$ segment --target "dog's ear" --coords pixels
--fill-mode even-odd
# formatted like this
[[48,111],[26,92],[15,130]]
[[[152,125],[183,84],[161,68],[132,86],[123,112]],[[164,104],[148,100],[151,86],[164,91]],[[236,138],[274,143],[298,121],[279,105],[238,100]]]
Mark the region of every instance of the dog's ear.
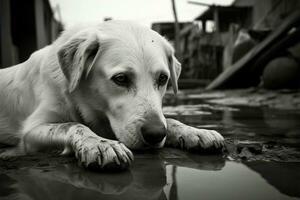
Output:
[[181,63],[176,59],[175,55],[175,51],[171,44],[164,38],[162,40],[162,44],[167,56],[169,69],[170,71],[170,77],[173,90],[176,95],[178,91],[178,81],[181,71]]
[[168,57],[170,73],[170,77],[173,90],[176,95],[178,91],[178,81],[181,71],[181,64],[176,58],[173,52],[172,53],[169,57]]
[[82,34],[70,39],[70,40],[59,49],[58,54],[58,58],[60,66],[68,82],[68,87],[70,93],[75,90],[83,76],[87,77],[97,58],[99,53],[99,47],[100,45],[98,37],[95,33],[85,33],[87,34]]

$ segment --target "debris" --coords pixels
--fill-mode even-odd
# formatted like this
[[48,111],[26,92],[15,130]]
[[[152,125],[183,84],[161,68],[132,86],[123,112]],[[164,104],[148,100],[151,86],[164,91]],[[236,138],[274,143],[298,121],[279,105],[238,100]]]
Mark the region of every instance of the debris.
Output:
[[240,152],[240,154],[244,152],[244,153],[248,153],[244,151],[246,150],[250,153],[256,155],[261,154],[263,149],[263,142],[252,141],[246,140],[248,141],[238,141],[236,145],[237,148],[237,152]]
[[267,64],[263,72],[262,80],[263,82],[263,86],[266,88],[271,89],[298,88],[299,88],[300,84],[300,66],[296,61],[295,59],[285,56],[287,57],[279,57],[272,60]]
[[243,88],[248,87],[255,86],[259,85],[260,81],[260,77],[265,66],[278,52],[289,47],[290,44],[295,44],[298,39],[299,42],[299,30],[296,30],[291,33],[290,32],[291,29],[295,29],[294,27],[299,25],[300,19],[300,12],[296,12],[289,17],[275,30],[264,40],[256,46],[237,62],[222,73],[210,84],[208,85],[207,89],[228,88]]
[[223,152],[227,155],[227,159],[231,161],[233,160],[238,161],[245,161],[249,162],[256,161],[265,161],[270,162],[268,161],[283,162],[300,162],[300,153],[297,149],[290,147],[278,144],[273,141],[250,141],[246,140],[226,139],[226,146],[227,152]]

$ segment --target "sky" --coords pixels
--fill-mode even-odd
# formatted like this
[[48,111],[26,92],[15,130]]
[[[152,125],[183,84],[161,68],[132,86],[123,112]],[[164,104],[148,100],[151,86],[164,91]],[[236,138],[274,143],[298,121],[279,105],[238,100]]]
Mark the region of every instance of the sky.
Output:
[[[81,23],[99,21],[103,21],[104,18],[109,17],[121,20],[132,20],[150,27],[152,22],[158,22],[173,21],[174,17],[173,18],[171,0],[50,0],[51,5],[54,9],[58,5],[60,9],[63,24],[67,27],[77,23]],[[207,7],[187,3],[188,0],[175,0],[176,4],[179,21],[190,21],[204,11]],[[234,0],[198,0],[198,2],[221,5],[229,5]],[[57,19],[57,11],[55,14]]]

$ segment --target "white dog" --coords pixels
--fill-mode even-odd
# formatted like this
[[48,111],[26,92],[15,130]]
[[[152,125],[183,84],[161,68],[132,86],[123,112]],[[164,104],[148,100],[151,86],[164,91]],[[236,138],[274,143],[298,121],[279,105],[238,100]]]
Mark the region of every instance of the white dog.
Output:
[[74,153],[80,162],[86,166],[94,162],[101,167],[112,165],[128,166],[134,158],[130,149],[161,148],[164,144],[185,149],[200,149],[212,147],[221,148],[224,144],[224,138],[215,131],[192,128],[172,119],[165,119],[162,110],[162,99],[166,90],[167,83],[170,78],[175,94],[177,90],[177,80],[181,70],[180,65],[174,56],[174,51],[170,44],[157,33],[148,28],[130,22],[110,21],[94,25],[77,26],[64,32],[53,44],[33,53],[27,61],[18,65],[0,70],[0,143],[15,146],[7,149],[0,154],[2,158],[21,155],[47,149],[61,149],[63,154]]

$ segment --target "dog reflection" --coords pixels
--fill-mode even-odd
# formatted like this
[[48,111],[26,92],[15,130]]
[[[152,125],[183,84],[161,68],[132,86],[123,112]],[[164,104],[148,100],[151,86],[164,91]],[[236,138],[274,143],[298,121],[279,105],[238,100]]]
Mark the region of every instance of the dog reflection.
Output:
[[[6,198],[21,199],[40,199],[47,200],[62,199],[66,200],[70,199],[74,200],[79,199],[128,199],[177,199],[176,167],[179,166],[189,167],[202,170],[220,170],[225,165],[225,161],[221,158],[212,156],[210,160],[202,159],[207,161],[195,160],[198,157],[187,157],[178,162],[179,159],[162,159],[154,155],[154,158],[138,158],[130,171],[114,173],[94,173],[70,164],[58,167],[43,169],[32,169],[22,170],[17,173],[9,174],[9,178],[15,180],[12,187],[15,188]],[[170,164],[172,167],[165,167]]]

